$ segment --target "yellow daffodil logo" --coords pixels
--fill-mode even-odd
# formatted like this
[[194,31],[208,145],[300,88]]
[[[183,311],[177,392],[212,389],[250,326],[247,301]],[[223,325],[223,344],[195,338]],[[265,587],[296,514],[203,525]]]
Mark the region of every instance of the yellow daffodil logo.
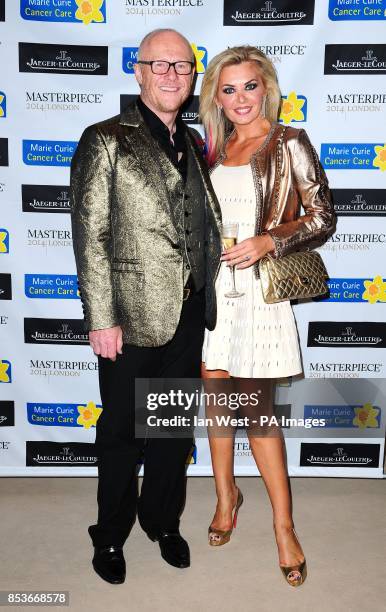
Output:
[[373,166],[380,169],[382,171],[386,171],[386,143],[382,146],[379,145],[374,147],[375,152],[376,156],[373,161]]
[[0,230],[0,253],[8,253],[8,247],[7,242],[8,236],[8,232],[3,230]]
[[10,363],[6,362],[7,361],[0,360],[0,382],[5,383],[9,383],[10,381],[10,373],[9,369],[10,367]]
[[204,73],[206,68],[207,60],[207,50],[203,47],[199,47],[192,43],[191,46],[193,50],[195,56],[196,62],[196,69],[197,73]]
[[78,8],[75,14],[75,19],[82,21],[86,25],[90,24],[91,22],[95,22],[99,23],[104,22],[104,16],[100,9],[101,9],[104,2],[104,0],[75,0],[76,4]]
[[372,280],[364,280],[365,291],[362,295],[362,299],[369,302],[370,304],[374,304],[377,302],[386,302],[386,282],[383,281],[382,277],[378,275]]
[[282,98],[282,102],[280,116],[280,121],[281,119],[286,126],[292,122],[290,121],[304,121],[305,117],[304,113],[301,109],[303,108],[306,101],[303,97],[297,97],[295,91],[292,91],[288,96]]
[[0,92],[0,118],[3,117],[5,117],[5,95]]
[[93,426],[96,426],[96,423],[102,411],[102,407],[97,407],[94,402],[88,402],[87,406],[82,405],[78,405],[77,408],[79,415],[77,419],[77,424],[81,425],[87,429]]
[[363,429],[368,427],[377,428],[379,424],[376,417],[377,417],[379,413],[379,409],[375,408],[369,403],[365,403],[363,406],[354,408],[355,416],[353,420],[353,425]]

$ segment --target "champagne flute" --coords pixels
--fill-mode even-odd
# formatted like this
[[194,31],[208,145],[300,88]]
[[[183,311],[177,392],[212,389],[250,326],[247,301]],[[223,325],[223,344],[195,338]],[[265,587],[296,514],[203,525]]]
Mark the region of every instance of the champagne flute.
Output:
[[[238,223],[224,223],[222,229],[222,243],[224,249],[228,249],[236,245],[237,241],[238,233],[239,228]],[[232,276],[232,291],[225,293],[225,297],[234,298],[240,297],[245,294],[237,291],[235,283],[235,267],[233,264],[230,269]]]

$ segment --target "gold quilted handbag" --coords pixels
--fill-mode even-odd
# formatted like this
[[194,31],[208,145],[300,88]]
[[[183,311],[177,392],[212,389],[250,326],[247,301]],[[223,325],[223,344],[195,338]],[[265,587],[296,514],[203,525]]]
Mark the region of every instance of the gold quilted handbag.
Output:
[[260,261],[259,268],[263,296],[266,303],[275,303],[287,300],[304,299],[310,298],[325,294],[329,291],[327,284],[328,274],[322,259],[318,252],[314,251],[307,251],[305,252],[295,252],[278,259],[274,259],[269,255],[264,256]]

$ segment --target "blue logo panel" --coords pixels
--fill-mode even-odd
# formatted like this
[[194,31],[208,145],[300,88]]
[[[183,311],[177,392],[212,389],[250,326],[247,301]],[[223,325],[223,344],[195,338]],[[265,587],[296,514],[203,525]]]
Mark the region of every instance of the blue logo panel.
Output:
[[25,274],[25,294],[27,298],[42,299],[79,299],[77,276],[75,275],[63,275],[41,274]]
[[314,298],[314,301],[321,302],[346,302],[350,303],[367,302],[371,304],[380,303],[386,303],[386,279],[382,279],[379,275],[374,278],[330,278],[327,282],[330,292],[328,297],[320,297]]
[[87,405],[83,404],[53,403],[27,403],[27,418],[29,423],[33,425],[47,426],[82,427],[88,428],[95,427],[98,418],[101,411],[102,406],[91,403]]
[[106,23],[106,0],[20,0],[20,14],[23,19],[33,21],[80,23],[87,25],[91,23]]
[[325,419],[325,428],[355,428],[359,429],[370,428],[380,428],[381,416],[381,410],[376,406],[366,405],[342,405],[338,406],[330,405],[304,405],[304,418]]
[[70,167],[72,158],[78,143],[73,141],[57,141],[35,140],[23,140],[23,161],[26,165],[49,166],[55,166]]
[[386,0],[377,0],[374,2],[369,2],[369,0],[329,0],[329,18],[334,21],[355,20],[361,21],[364,20],[386,20]]
[[122,64],[122,68],[125,73],[130,74],[134,74],[134,65],[137,61],[138,55],[138,47],[123,47]]
[[322,143],[321,148],[321,162],[324,168],[328,170],[348,170],[352,169],[359,170],[374,170],[382,167],[383,163],[383,151],[385,148],[383,143]]

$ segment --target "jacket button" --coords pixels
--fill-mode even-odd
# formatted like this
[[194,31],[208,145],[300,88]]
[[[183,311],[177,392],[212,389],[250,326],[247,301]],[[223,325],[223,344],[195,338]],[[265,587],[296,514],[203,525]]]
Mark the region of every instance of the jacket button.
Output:
[[187,247],[187,252],[191,252],[192,249],[189,247]]
[[188,235],[192,232],[188,229],[185,230],[186,235]]
[[173,249],[179,249],[180,247],[178,243],[172,243],[171,245]]
[[185,217],[187,217],[191,214],[187,211],[184,212]]

